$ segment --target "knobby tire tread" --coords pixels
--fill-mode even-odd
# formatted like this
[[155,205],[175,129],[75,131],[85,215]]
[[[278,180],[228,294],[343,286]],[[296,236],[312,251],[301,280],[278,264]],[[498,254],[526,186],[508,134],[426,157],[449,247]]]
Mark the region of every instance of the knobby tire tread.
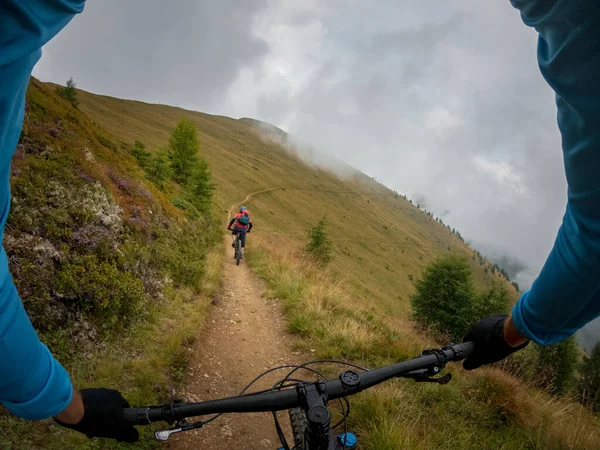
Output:
[[294,448],[302,450],[304,449],[304,439],[305,431],[307,427],[307,419],[304,411],[300,408],[294,408],[289,410],[289,415],[294,441]]

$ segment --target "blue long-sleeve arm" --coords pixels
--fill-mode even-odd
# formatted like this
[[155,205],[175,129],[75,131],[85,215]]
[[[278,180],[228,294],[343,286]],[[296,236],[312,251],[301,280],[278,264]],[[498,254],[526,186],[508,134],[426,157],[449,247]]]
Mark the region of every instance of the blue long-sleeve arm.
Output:
[[[10,186],[9,181],[10,165],[22,128],[26,90],[33,67],[41,55],[41,47],[65,26],[75,15],[83,10],[84,0],[0,0],[0,240],[3,235],[10,204]],[[43,419],[57,414],[64,410],[72,400],[73,388],[68,374],[40,341],[23,307],[9,271],[6,253],[1,249],[0,254],[0,402],[16,415],[33,420]]]
[[521,334],[542,345],[548,345],[563,340],[600,315],[600,7],[592,0],[511,0],[513,5],[520,10],[523,22],[539,31],[538,62],[543,76],[556,93],[559,128],[561,132],[565,168],[568,185],[568,201],[565,214],[553,248],[539,276],[530,290],[522,295],[512,312],[515,325]]

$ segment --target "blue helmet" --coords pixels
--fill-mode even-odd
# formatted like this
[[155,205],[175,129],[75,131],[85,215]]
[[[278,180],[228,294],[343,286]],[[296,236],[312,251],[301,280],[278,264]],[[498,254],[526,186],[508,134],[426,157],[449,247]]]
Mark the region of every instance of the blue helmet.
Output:
[[244,206],[241,206],[239,211],[242,212],[246,211],[248,209]]

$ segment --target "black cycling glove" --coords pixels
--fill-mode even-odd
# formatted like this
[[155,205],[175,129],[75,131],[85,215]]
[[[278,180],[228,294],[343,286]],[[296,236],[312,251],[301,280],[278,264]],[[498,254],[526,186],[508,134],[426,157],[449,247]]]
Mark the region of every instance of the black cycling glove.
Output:
[[80,391],[83,401],[85,412],[83,419],[78,423],[73,425],[64,423],[56,419],[56,423],[84,434],[89,438],[99,437],[104,438],[111,438],[121,442],[134,442],[138,441],[139,437],[138,431],[132,426],[126,423],[121,416],[123,409],[130,406],[118,391],[108,389],[101,388],[97,389],[85,389]]
[[502,360],[517,351],[522,349],[528,345],[529,341],[517,347],[512,347],[505,342],[504,335],[504,324],[508,317],[507,315],[495,315],[483,319],[473,325],[462,342],[473,341],[475,345],[475,349],[471,356],[464,361],[463,366],[466,370],[472,370],[478,368],[483,365],[493,363]]

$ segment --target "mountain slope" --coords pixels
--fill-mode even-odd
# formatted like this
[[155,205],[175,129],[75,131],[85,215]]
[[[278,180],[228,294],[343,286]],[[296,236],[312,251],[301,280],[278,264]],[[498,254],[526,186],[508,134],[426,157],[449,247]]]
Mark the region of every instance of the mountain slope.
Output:
[[[297,334],[297,347],[313,350],[317,356],[349,359],[373,366],[412,356],[426,346],[435,345],[430,336],[415,328],[410,318],[410,295],[423,267],[447,251],[465,255],[471,263],[477,287],[488,287],[495,282],[504,284],[516,300],[517,292],[454,234],[400,196],[359,172],[338,176],[300,159],[295,154],[261,132],[265,127],[253,120],[238,120],[174,108],[95,95],[80,91],[81,109],[94,121],[126,146],[141,139],[152,152],[167,143],[169,131],[182,116],[191,119],[198,127],[202,155],[208,160],[217,188],[217,205],[224,220],[232,204],[245,203],[251,210],[256,227],[249,238],[248,261],[256,272],[265,279],[273,297],[282,302],[290,329]],[[351,416],[367,449],[424,448],[598,448],[600,431],[594,417],[571,401],[552,398],[497,369],[489,368],[467,374],[454,369],[455,379],[449,386],[427,386],[398,382],[356,398],[356,412]],[[334,249],[334,259],[326,270],[305,259],[301,251],[306,241],[306,230],[326,215]]]
[[[252,212],[260,230],[272,235],[286,235],[302,242],[307,228],[327,213],[336,245],[335,267],[341,272],[351,273],[350,280],[364,297],[378,297],[394,311],[399,310],[405,313],[409,310],[408,298],[414,287],[408,276],[416,277],[427,263],[446,251],[458,251],[471,259],[473,251],[447,229],[396,194],[358,171],[349,177],[341,178],[327,171],[301,161],[276,142],[262,137],[255,120],[239,120],[184,110],[163,105],[153,105],[101,96],[80,91],[81,109],[97,123],[125,142],[143,141],[152,152],[167,142],[169,131],[181,117],[189,117],[198,127],[202,154],[208,160],[217,188],[217,199],[222,211],[233,202],[240,201],[252,192],[273,189],[253,197]],[[477,259],[473,264],[475,278],[480,286],[489,285],[492,281],[503,282],[500,277],[486,272]],[[517,299],[512,286],[507,286]]]

